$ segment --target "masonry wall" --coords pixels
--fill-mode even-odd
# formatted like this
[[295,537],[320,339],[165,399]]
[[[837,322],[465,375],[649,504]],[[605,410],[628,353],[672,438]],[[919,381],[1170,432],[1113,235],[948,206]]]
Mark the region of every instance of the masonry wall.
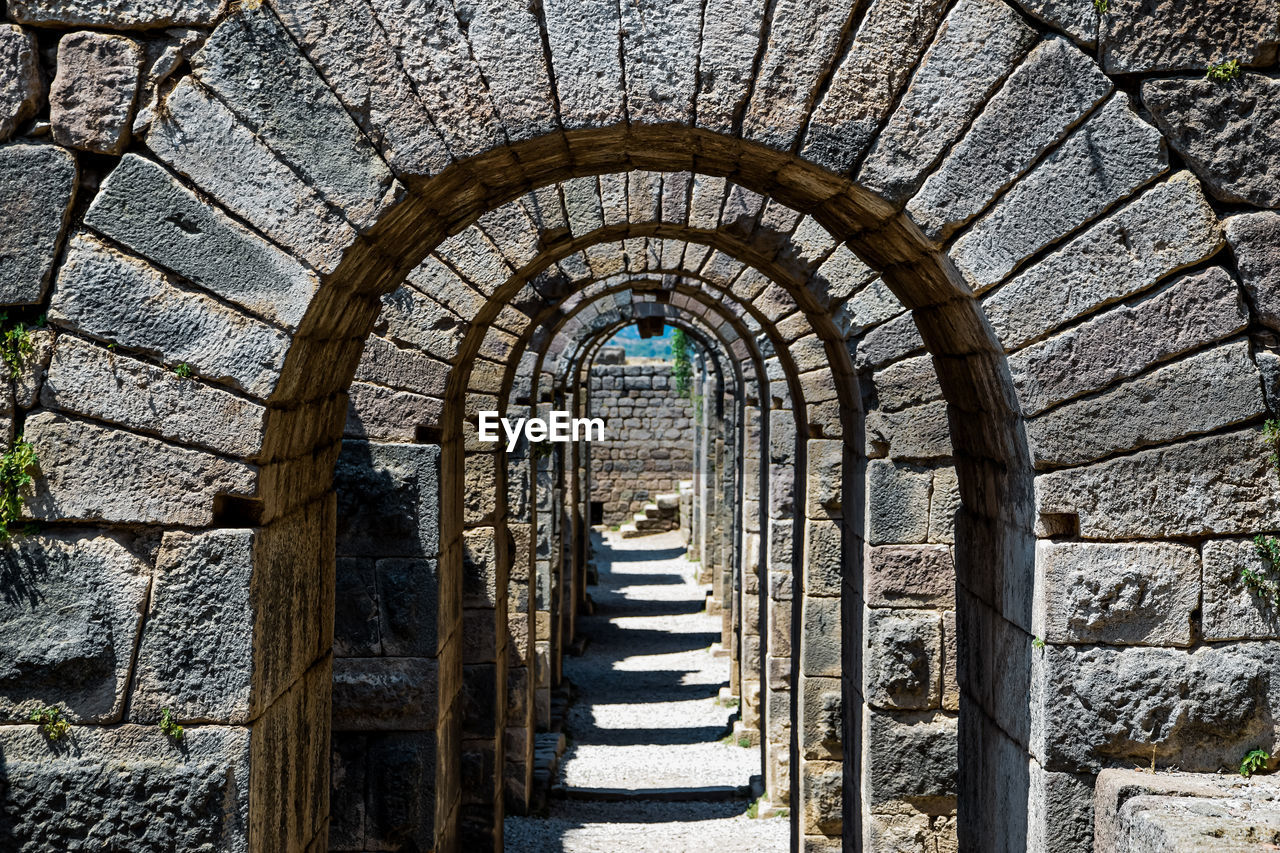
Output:
[[676,492],[680,481],[693,478],[693,403],[676,391],[669,364],[597,365],[591,370],[591,416],[606,419],[606,440],[591,442],[591,500],[604,502],[603,522],[609,526],[627,523],[659,494]]

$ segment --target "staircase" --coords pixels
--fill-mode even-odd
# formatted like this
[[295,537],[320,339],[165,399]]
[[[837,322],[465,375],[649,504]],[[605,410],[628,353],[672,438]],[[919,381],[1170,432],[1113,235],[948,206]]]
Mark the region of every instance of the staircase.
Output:
[[665,494],[656,496],[655,503],[645,505],[643,512],[635,514],[632,524],[623,524],[619,529],[620,536],[625,539],[674,530],[680,528],[680,494]]

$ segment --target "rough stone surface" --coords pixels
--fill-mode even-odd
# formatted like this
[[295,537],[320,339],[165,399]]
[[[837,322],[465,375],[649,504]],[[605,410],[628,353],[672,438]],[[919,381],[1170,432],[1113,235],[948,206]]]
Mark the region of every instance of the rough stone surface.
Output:
[[1280,608],[1264,594],[1253,589],[1246,583],[1243,572],[1248,570],[1263,578],[1275,578],[1277,569],[1263,559],[1255,542],[1251,539],[1209,540],[1202,547],[1204,590],[1203,595],[1202,630],[1206,641],[1249,639],[1280,639]]
[[225,381],[264,399],[273,389],[285,356],[287,339],[280,331],[199,293],[178,288],[166,275],[151,265],[108,248],[104,243],[84,233],[72,239],[48,310],[52,322],[155,357],[172,367],[186,362],[200,378]]
[[1139,376],[1110,391],[1065,404],[1026,423],[1034,462],[1041,467],[1082,464],[1119,452],[1162,443],[1241,423],[1267,411],[1258,369],[1250,355],[1248,342],[1243,340],[1209,350]]
[[1143,292],[1168,275],[1211,256],[1224,245],[1216,213],[1204,197],[1197,179],[1189,172],[1180,172],[1142,195],[988,295],[983,301],[983,309],[1005,349],[1013,350],[1101,306]]
[[[1179,78],[1146,81],[1142,88],[1142,100],[1173,147],[1203,180],[1212,196],[1226,202],[1242,202],[1270,208],[1280,207],[1280,144],[1275,140],[1280,127],[1280,80],[1254,73],[1246,73],[1225,85],[1200,78]],[[1271,6],[1273,33],[1276,26],[1275,2],[1240,4],[1247,7],[1261,5]]]
[[86,225],[197,285],[264,318],[292,328],[297,326],[319,284],[315,275],[293,257],[266,242],[180,185],[177,180],[156,163],[128,154],[110,174],[84,217]]
[[1037,570],[1043,574],[1043,584],[1038,586],[1043,597],[1043,640],[1060,643],[1128,645],[1188,646],[1192,638],[1192,613],[1200,603],[1200,558],[1195,548],[1173,544],[1118,544],[1056,543],[1048,540],[1037,543]]
[[434,730],[437,722],[437,698],[439,690],[436,661],[431,658],[396,657],[392,658],[339,658],[334,663],[333,713],[334,727],[336,731],[413,730]]
[[24,720],[38,706],[53,705],[62,708],[73,721],[113,722],[121,719],[134,642],[139,630],[150,585],[150,567],[134,556],[116,535],[86,533],[25,536],[6,548],[0,560],[0,578],[5,594],[0,600],[0,715],[9,720]]
[[190,444],[235,457],[254,457],[260,446],[264,427],[265,407],[194,379],[184,379],[169,371],[112,352],[71,336],[64,336],[57,342],[40,397],[43,406],[106,421],[183,444]]
[[1114,96],[1004,196],[954,244],[950,254],[963,276],[976,291],[983,291],[1004,279],[1030,256],[1083,225],[1164,172],[1168,166],[1164,140],[1157,130],[1134,114],[1125,94]]
[[866,644],[863,668],[866,677],[865,696],[871,706],[884,709],[919,710],[939,707],[941,699],[942,647],[941,623],[938,613],[929,611],[873,609],[867,609]]
[[947,405],[945,401],[937,401],[897,412],[872,412],[867,419],[867,439],[876,449],[876,455],[888,455],[897,460],[926,460],[950,457],[952,453]]
[[32,304],[40,302],[44,296],[63,230],[67,223],[78,179],[77,165],[73,155],[54,146],[15,144],[0,147],[0,303]]
[[1017,0],[1018,5],[1031,15],[1067,34],[1083,46],[1095,47],[1098,36],[1098,9],[1091,0]]
[[1114,308],[1066,332],[1009,356],[1009,367],[1025,415],[1034,415],[1053,405],[1134,376],[1159,362],[1243,330],[1248,322],[1248,313],[1236,282],[1220,267],[1180,278],[1154,294],[1128,306]]
[[891,201],[903,201],[918,189],[927,171],[946,153],[995,90],[1036,41],[1037,35],[1005,0],[961,0],[948,14],[884,129],[880,131],[859,172],[858,182]]
[[868,465],[867,503],[868,507],[867,542],[873,545],[893,543],[923,543],[928,536],[929,502],[932,476],[927,470],[907,465],[898,465],[886,460],[872,460]]
[[924,805],[935,798],[954,797],[957,789],[957,722],[955,717],[931,712],[902,713],[872,712],[865,715],[866,750],[879,759],[865,769],[864,790],[872,810],[893,800],[919,801]]
[[9,16],[20,23],[51,26],[83,26],[113,29],[131,29],[211,25],[227,0],[11,0],[7,10]]
[[1202,73],[1207,64],[1234,58],[1246,65],[1267,64],[1274,61],[1280,36],[1280,5],[1274,0],[1200,0],[1194,4],[1173,0],[1111,0],[1106,13],[1100,17],[1099,34],[1102,63],[1109,73],[1144,73],[1182,71]]
[[1266,212],[1233,216],[1225,221],[1226,236],[1235,255],[1239,274],[1261,322],[1275,330],[1280,331],[1280,214]]
[[1157,764],[1202,772],[1237,771],[1241,755],[1260,742],[1270,742],[1275,736],[1276,687],[1273,680],[1277,649],[1275,643],[1252,646],[1204,647],[1195,651],[1155,648],[1121,649],[1048,645],[1033,661],[1033,686],[1045,713],[1032,719],[1032,749],[1047,769],[1094,773],[1108,761],[1149,766],[1154,752]]
[[35,114],[39,106],[41,93],[37,44],[34,35],[10,24],[0,24],[0,143],[12,136],[20,124]]
[[137,100],[143,67],[143,50],[138,42],[125,37],[91,32],[80,32],[64,36],[58,43],[57,70],[49,92],[50,118],[54,140],[63,145],[101,154],[119,154],[128,143],[133,112]]
[[942,393],[931,356],[925,355],[898,362],[876,373],[870,385],[875,389],[877,411],[892,412],[941,399]]
[[[1267,461],[1267,453],[1256,430],[1243,430],[1140,452],[1090,466],[1042,475],[1036,479],[1037,511],[1042,515],[1078,515],[1080,535],[1086,538],[1152,538],[1214,534],[1241,535],[1263,529],[1280,529],[1280,482]],[[1205,478],[1205,471],[1216,472],[1213,478]]]
[[186,725],[180,750],[154,726],[76,727],[74,749],[53,750],[33,725],[0,727],[0,751],[5,755],[5,808],[0,824],[8,848],[18,853],[65,850],[108,844],[140,853],[164,853],[175,850],[214,850],[243,853],[249,849],[250,733],[246,728]]
[[955,144],[937,171],[928,178],[906,209],[930,238],[943,239],[982,212],[1002,190],[1026,172],[1043,153],[1054,145],[1113,90],[1113,85],[1089,57],[1062,38],[1051,38],[1033,49],[981,112],[963,138]]
[[922,607],[949,608],[954,606],[954,569],[950,548],[944,545],[888,545],[867,548],[865,570],[865,598],[870,607]]
[[439,503],[440,447],[433,445],[382,444],[363,441],[345,441],[334,474],[335,488],[338,494],[338,538],[340,556],[405,557],[434,557],[439,549],[440,508]]
[[[255,609],[251,593],[254,569],[253,534],[247,530],[221,530],[198,534],[165,533],[157,561],[156,581],[138,654],[137,681],[130,712],[135,719],[158,722],[161,708],[168,708],[180,719],[204,719],[225,722],[247,722],[249,715],[250,694],[254,675]],[[198,613],[200,630],[193,632],[191,619]]]

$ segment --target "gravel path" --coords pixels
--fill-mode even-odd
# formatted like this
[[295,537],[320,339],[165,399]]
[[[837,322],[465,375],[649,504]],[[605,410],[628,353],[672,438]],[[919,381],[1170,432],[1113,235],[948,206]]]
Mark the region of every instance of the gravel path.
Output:
[[[720,618],[703,613],[703,588],[693,583],[694,567],[683,558],[684,549],[677,532],[626,540],[609,533],[607,541],[596,540],[596,561],[600,568],[600,584],[591,590],[598,612],[583,619],[582,630],[591,640],[583,657],[566,659],[565,671],[580,693],[565,725],[573,744],[565,754],[559,781],[569,788],[651,789],[744,786],[760,772],[758,751],[719,742],[728,733],[734,711],[716,703],[719,688],[727,685],[728,659],[713,657],[708,647],[719,640]],[[700,853],[730,849],[760,853],[782,853],[788,849],[788,822],[784,817],[758,821],[745,817],[747,802],[636,802],[614,803],[553,799],[549,818],[508,818],[505,825],[506,851],[514,853]]]

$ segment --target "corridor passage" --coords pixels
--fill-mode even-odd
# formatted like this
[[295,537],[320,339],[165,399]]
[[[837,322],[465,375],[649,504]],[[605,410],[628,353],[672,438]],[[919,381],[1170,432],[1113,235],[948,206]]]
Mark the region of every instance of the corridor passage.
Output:
[[584,617],[583,633],[591,639],[584,656],[566,658],[565,673],[579,691],[565,726],[570,738],[548,817],[508,817],[505,826],[507,853],[639,853],[698,853],[727,850],[773,853],[787,850],[788,824],[786,817],[748,818],[750,777],[761,773],[758,749],[736,745],[729,736],[736,709],[718,703],[719,689],[728,684],[728,658],[712,655],[710,647],[719,640],[720,617],[704,613],[704,589],[695,583],[697,566],[686,560],[679,532],[623,540],[611,532],[603,542],[596,537],[595,561],[600,571],[599,584],[589,590],[596,603],[596,614]]

